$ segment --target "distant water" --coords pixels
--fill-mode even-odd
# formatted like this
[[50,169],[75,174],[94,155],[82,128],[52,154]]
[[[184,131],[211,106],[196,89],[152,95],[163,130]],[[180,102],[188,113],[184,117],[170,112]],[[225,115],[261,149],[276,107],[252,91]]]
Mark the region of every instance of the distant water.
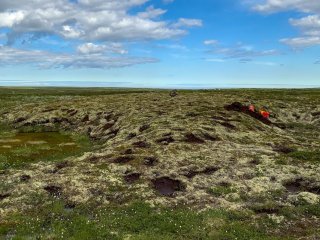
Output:
[[169,84],[165,85],[155,84],[142,84],[130,82],[108,82],[86,81],[39,81],[13,80],[0,80],[0,86],[7,87],[11,86],[14,87],[105,87],[128,88],[148,88],[171,89],[175,88],[178,89],[216,89],[249,88],[260,88],[264,89],[268,88],[287,89],[295,88],[299,89],[306,88],[320,88],[320,85],[315,85],[281,84]]

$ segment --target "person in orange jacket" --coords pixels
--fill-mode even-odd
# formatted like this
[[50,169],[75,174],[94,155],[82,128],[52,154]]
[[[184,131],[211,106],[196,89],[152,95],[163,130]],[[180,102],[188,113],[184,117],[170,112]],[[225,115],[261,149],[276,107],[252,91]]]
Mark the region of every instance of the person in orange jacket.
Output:
[[263,109],[262,108],[259,112],[261,116],[267,119],[270,117],[270,113],[267,111]]

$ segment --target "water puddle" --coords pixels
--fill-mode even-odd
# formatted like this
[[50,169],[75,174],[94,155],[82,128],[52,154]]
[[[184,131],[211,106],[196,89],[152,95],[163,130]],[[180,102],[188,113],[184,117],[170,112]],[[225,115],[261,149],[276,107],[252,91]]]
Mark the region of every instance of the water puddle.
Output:
[[17,133],[10,136],[0,136],[0,169],[5,169],[11,167],[17,167],[32,162],[43,161],[47,161],[59,159],[74,155],[81,152],[89,147],[89,139],[80,138],[80,137],[69,134],[57,132],[33,132],[29,133]]
[[155,179],[151,182],[153,182],[154,187],[158,192],[160,194],[164,196],[171,197],[173,196],[176,191],[182,191],[186,188],[185,187],[179,180],[172,179],[168,177],[162,177],[160,178]]

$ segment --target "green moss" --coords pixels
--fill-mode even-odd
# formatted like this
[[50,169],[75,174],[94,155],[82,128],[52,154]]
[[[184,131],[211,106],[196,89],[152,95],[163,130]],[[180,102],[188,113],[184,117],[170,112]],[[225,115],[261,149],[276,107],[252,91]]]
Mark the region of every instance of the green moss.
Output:
[[275,161],[276,164],[283,165],[287,165],[292,164],[293,160],[294,162],[303,163],[320,163],[320,151],[301,151],[297,150],[299,151],[295,151],[288,154],[283,154],[277,157]]
[[19,132],[12,136],[0,137],[0,170],[11,168],[19,168],[28,166],[28,164],[41,161],[57,161],[70,156],[76,156],[90,149],[92,145],[90,141],[86,136],[66,133],[62,132],[26,132],[21,133]]
[[133,203],[128,206],[112,206],[101,208],[91,208],[87,206],[79,206],[72,210],[65,208],[65,204],[60,201],[54,201],[44,208],[40,208],[34,209],[26,215],[19,214],[1,221],[0,236],[5,238],[10,235],[12,239],[41,239],[45,238],[56,239],[122,239],[130,235],[132,239],[236,239],[240,240],[255,239],[277,239],[268,236],[264,230],[257,228],[246,214],[240,213],[235,214],[221,210],[211,210],[203,212],[198,212],[184,208],[175,209],[163,208],[159,208],[155,209],[144,203],[140,202]]
[[250,209],[254,211],[256,213],[275,213],[279,212],[280,207],[279,206],[276,202],[269,200],[270,201],[265,201],[262,203],[255,203],[250,206]]
[[240,196],[242,200],[246,201],[247,203],[248,208],[257,213],[277,213],[280,208],[279,203],[283,198],[286,193],[281,189],[275,189],[277,190],[273,190],[266,192],[261,193],[254,195],[250,195],[250,196],[245,192],[244,191],[240,192]]
[[320,217],[320,203],[318,204],[304,204],[293,207],[283,207],[279,213],[285,216],[289,219],[300,219],[304,217]]
[[289,156],[294,159],[297,160],[304,162],[319,163],[320,163],[320,151],[296,151],[291,153],[290,152]]
[[282,155],[278,157],[276,157],[275,162],[277,165],[286,165],[290,164],[290,162],[288,156],[284,156]]
[[235,193],[237,191],[230,186],[217,186],[213,188],[208,189],[208,193],[212,194],[212,195],[217,197],[224,196],[231,193]]
[[[179,175],[182,169],[187,166],[217,165],[222,170],[215,175],[200,174],[199,178],[229,177],[240,182],[236,190],[229,186],[219,186],[208,190],[212,195],[223,198],[228,201],[239,194],[229,194],[238,191],[241,197],[239,205],[246,205],[250,214],[242,212],[229,212],[217,209],[203,212],[181,207],[175,209],[165,208],[151,208],[143,203],[130,204],[130,200],[143,198],[138,185],[119,184],[114,186],[106,185],[101,177],[106,175],[109,160],[90,165],[87,173],[80,173],[91,179],[102,180],[103,187],[96,189],[98,197],[93,197],[83,206],[78,206],[74,209],[66,208],[64,202],[54,201],[48,205],[48,196],[45,192],[20,198],[18,192],[21,186],[18,177],[14,182],[8,181],[0,186],[2,193],[13,192],[11,196],[0,203],[2,208],[19,204],[33,207],[30,211],[23,214],[0,219],[0,239],[145,239],[273,239],[267,233],[273,232],[281,233],[281,240],[288,235],[293,239],[299,238],[292,233],[292,223],[286,221],[288,228],[281,231],[267,221],[267,213],[280,215],[292,214],[293,223],[307,223],[319,215],[319,208],[315,206],[298,206],[287,210],[282,208],[282,204],[288,203],[285,193],[273,191],[255,196],[243,186],[251,177],[266,176],[278,172],[280,166],[269,165],[268,159],[275,154],[269,151],[276,142],[295,143],[299,147],[311,148],[307,153],[277,154],[278,164],[288,164],[296,166],[304,162],[319,162],[316,153],[310,153],[317,146],[319,137],[316,124],[308,123],[301,118],[301,123],[284,122],[287,128],[283,131],[277,131],[239,113],[225,111],[222,107],[235,101],[252,102],[257,106],[267,105],[278,120],[291,121],[290,112],[286,120],[285,111],[294,109],[298,114],[306,109],[318,112],[319,90],[255,90],[251,89],[199,91],[179,91],[177,98],[170,98],[167,91],[115,89],[29,88],[10,89],[0,87],[0,121],[13,121],[22,116],[32,117],[29,121],[47,119],[53,116],[66,116],[63,109],[76,108],[80,112],[69,118],[73,124],[69,129],[81,129],[85,132],[85,127],[93,129],[102,123],[97,114],[109,111],[119,116],[120,133],[113,139],[107,142],[101,140],[106,152],[114,152],[110,160],[123,153],[127,148],[131,148],[133,140],[125,140],[126,136],[148,121],[152,127],[151,132],[138,133],[137,139],[145,139],[153,145],[148,149],[134,149],[134,159],[127,164],[143,174],[146,168],[143,164],[145,156],[159,156],[159,165],[154,167],[155,173],[164,174],[169,170]],[[56,161],[88,151],[95,151],[86,137],[72,134],[58,133],[57,137],[44,144],[25,146],[13,146],[11,150],[1,147],[0,159],[1,169],[28,167],[29,163],[40,161]],[[0,127],[0,139],[13,138],[22,133],[33,135],[60,130],[58,126],[49,127],[33,126],[14,129]],[[182,138],[185,132],[201,131],[205,128],[222,138],[221,142],[207,141],[203,145],[184,144]],[[217,115],[233,120],[239,128],[231,132],[213,124],[212,117]],[[174,133],[176,142],[169,145],[162,145],[155,142],[161,131]],[[67,142],[76,142],[79,147],[75,150],[62,150],[55,145]],[[84,113],[90,114],[90,123],[80,122]],[[233,174],[233,169],[246,171],[243,178]],[[5,180],[8,174],[16,174],[15,169],[3,172]],[[118,206],[101,206],[105,200]],[[303,168],[297,168],[290,173],[304,173]],[[47,182],[47,178],[41,179],[37,176],[35,181]],[[43,109],[58,109],[50,114]],[[54,177],[69,177],[62,172]],[[207,189],[210,181],[202,181]],[[150,168],[144,179],[149,179]],[[84,187],[92,188],[89,181]],[[247,159],[255,159],[247,164]],[[264,160],[260,164],[259,156]],[[259,169],[253,167],[259,163]],[[181,194],[189,200],[189,196]],[[272,117],[271,121],[278,121]],[[196,208],[203,208],[199,204]]]
[[33,125],[29,126],[25,126],[21,127],[18,129],[16,130],[20,133],[36,133],[53,132],[59,132],[59,126],[57,125],[50,126],[50,127],[42,125]]

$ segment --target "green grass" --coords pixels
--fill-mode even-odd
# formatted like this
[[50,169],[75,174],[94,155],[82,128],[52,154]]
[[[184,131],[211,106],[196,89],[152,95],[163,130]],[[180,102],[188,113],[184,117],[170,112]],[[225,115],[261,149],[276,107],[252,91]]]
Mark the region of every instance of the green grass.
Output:
[[282,154],[276,158],[275,163],[281,165],[286,165],[294,163],[292,162],[301,163],[309,163],[316,164],[320,163],[320,151],[311,151],[297,150],[288,154]]
[[53,201],[49,206],[41,208],[36,208],[27,214],[19,214],[8,218],[0,222],[0,237],[13,236],[9,239],[110,239],[123,239],[128,236],[132,239],[228,239],[248,240],[249,239],[278,239],[275,237],[268,236],[263,227],[259,228],[251,219],[249,215],[245,213],[228,212],[223,210],[211,210],[203,212],[199,212],[184,208],[173,209],[167,208],[152,208],[147,204],[140,202],[133,203],[128,206],[112,206],[100,208],[79,206],[72,210],[65,208],[63,202],[59,201]]
[[299,219],[303,217],[320,217],[320,202],[317,204],[312,205],[308,204],[303,204],[293,207],[286,207],[281,209],[280,214],[281,214],[285,216],[289,219]]
[[[39,132],[41,131],[30,132],[31,129],[25,130],[20,133],[14,132],[14,134],[1,135],[0,138],[1,142],[0,143],[0,170],[4,170],[10,168],[21,168],[26,167],[31,163],[42,161],[57,161],[62,160],[70,156],[77,156],[82,153],[91,149],[93,146],[88,137],[81,135],[62,132]],[[32,142],[36,142],[40,140],[40,144],[32,144]],[[66,143],[71,143],[75,145],[69,145]],[[13,140],[18,142],[9,142]]]
[[[286,193],[279,190],[256,196],[252,196],[245,193],[240,194],[241,199],[248,207],[247,212],[233,212],[217,209],[198,212],[185,207],[169,208],[153,208],[142,202],[133,203],[126,206],[119,205],[101,206],[101,202],[95,199],[90,203],[78,206],[73,210],[65,208],[65,203],[61,200],[48,200],[47,194],[41,192],[27,195],[20,203],[32,206],[31,210],[4,218],[0,217],[0,239],[178,239],[296,239],[310,233],[319,226],[310,225],[297,236],[292,233],[295,225],[288,224],[288,229],[282,229],[281,234],[274,236],[270,233],[280,229],[266,216],[269,212],[285,216],[285,220],[289,220],[295,223],[306,223],[320,217],[320,205],[305,205],[283,208],[279,203]],[[124,117],[132,110],[146,109],[150,104],[150,111],[162,110],[167,117],[157,117],[155,123],[167,127],[189,121],[182,112],[186,110],[191,112],[200,113],[195,119],[194,125],[201,121],[199,126],[211,124],[211,116],[226,104],[236,101],[251,101],[258,105],[266,105],[277,114],[283,109],[289,110],[301,103],[308,110],[310,105],[317,106],[319,99],[319,90],[255,90],[251,89],[199,91],[188,90],[178,91],[178,98],[170,98],[167,91],[137,89],[79,88],[0,88],[0,111],[1,121],[7,121],[13,117],[22,116],[34,110],[39,114],[46,108],[77,107],[89,112],[106,111],[122,112]],[[20,146],[10,152],[0,149],[0,169],[28,167],[29,164],[39,161],[59,161],[69,156],[80,154],[84,151],[92,151],[92,146],[85,136],[58,132],[55,144],[32,145],[28,147]],[[286,132],[299,142],[311,142],[310,146],[315,146],[319,136],[316,125],[301,123],[287,123]],[[319,151],[299,151],[284,155],[282,153],[277,163],[296,165],[302,162],[319,163]],[[278,141],[278,136],[266,131],[257,132],[254,119],[241,118],[240,124],[264,137],[264,142],[257,141],[257,147]],[[227,195],[237,191],[230,186],[217,186],[208,191],[214,196],[224,198],[229,201]],[[45,127],[30,126],[18,130],[24,133],[40,133],[59,130],[59,126],[49,128]],[[103,196],[108,197],[127,193],[126,186],[109,186]],[[55,146],[58,142],[76,142],[80,147],[75,151],[61,151]],[[136,114],[129,118],[131,125],[137,126],[150,119],[148,111],[145,115]],[[18,131],[0,125],[0,138],[14,138]],[[187,145],[170,150],[170,155],[178,154],[181,149],[197,152],[199,147]],[[9,181],[0,185],[0,191],[6,192],[17,187],[17,183]],[[238,142],[244,145],[254,143],[248,138],[233,139],[231,135],[227,140]],[[138,156],[130,165],[138,168],[143,158]],[[207,152],[200,153],[199,160],[203,161],[207,160]],[[101,169],[108,169],[108,162],[95,166]],[[265,171],[256,171],[257,176],[265,176]],[[119,198],[114,197],[110,202],[119,204]],[[3,200],[1,207],[10,206]],[[12,112],[13,116],[2,114],[6,112]],[[243,156],[254,157],[247,153],[243,153]],[[126,149],[118,148],[116,153]],[[130,199],[126,199],[126,203],[132,200],[131,194]],[[123,119],[125,125],[130,122]],[[50,154],[58,151],[58,155]],[[185,106],[189,102],[193,105]],[[132,128],[127,132],[134,132]],[[132,97],[135,101],[132,105]],[[139,199],[138,195],[133,198]],[[176,102],[177,106],[171,103]]]
[[299,161],[306,162],[316,163],[320,163],[320,151],[296,151],[291,153],[290,152],[289,156],[294,159]]
[[227,194],[236,192],[237,191],[230,186],[217,186],[213,188],[211,188],[207,191],[214,196],[218,197],[227,195]]
[[0,123],[0,139],[2,138],[11,137],[15,135],[15,131],[7,125]]
[[[119,88],[83,88],[61,87],[16,87],[12,88],[8,87],[0,87],[0,96],[4,98],[7,97],[13,96],[17,97],[34,95],[32,96],[41,96],[45,97],[52,96],[66,96],[64,95],[73,96],[89,96],[110,95],[119,94],[142,93],[151,92],[151,89],[141,89]],[[160,89],[156,91],[161,91]]]

